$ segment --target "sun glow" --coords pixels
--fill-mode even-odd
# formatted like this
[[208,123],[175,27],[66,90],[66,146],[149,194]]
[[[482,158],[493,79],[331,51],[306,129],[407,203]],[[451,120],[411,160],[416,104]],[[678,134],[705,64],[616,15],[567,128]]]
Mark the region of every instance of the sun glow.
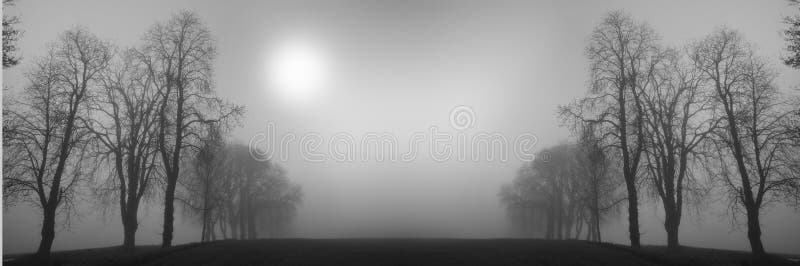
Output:
[[322,53],[319,49],[308,42],[291,42],[278,47],[271,55],[270,62],[268,69],[268,76],[271,87],[281,94],[288,100],[295,102],[308,102],[321,93],[325,86],[328,75],[327,63]]

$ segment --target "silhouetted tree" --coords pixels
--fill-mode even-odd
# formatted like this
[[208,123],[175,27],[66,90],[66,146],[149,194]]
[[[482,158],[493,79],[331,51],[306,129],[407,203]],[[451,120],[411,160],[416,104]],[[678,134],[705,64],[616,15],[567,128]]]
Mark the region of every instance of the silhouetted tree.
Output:
[[[10,67],[19,64],[19,57],[15,53],[17,49],[16,43],[21,33],[15,26],[20,21],[18,16],[9,16],[3,13],[3,29],[2,33],[3,59],[3,68]],[[14,5],[14,0],[4,0],[2,1],[4,13],[9,7]]]
[[253,197],[255,213],[254,214],[256,222],[262,231],[261,237],[283,237],[288,231],[295,216],[297,208],[302,201],[303,194],[300,186],[291,183],[284,169],[279,165],[275,163],[270,163],[267,170],[255,183],[255,191]]
[[626,184],[628,204],[629,236],[632,247],[640,247],[640,239],[638,215],[638,203],[637,184],[642,158],[646,147],[644,125],[645,111],[642,102],[642,93],[650,84],[650,80],[653,69],[653,57],[658,48],[656,42],[659,36],[646,24],[637,22],[623,12],[617,11],[607,14],[591,34],[586,53],[590,61],[591,88],[587,96],[566,107],[561,107],[560,114],[564,119],[593,123],[597,130],[602,131],[600,135],[604,145],[617,148],[617,152],[611,154],[619,154],[623,176]]
[[[691,58],[704,74],[704,79],[712,85],[714,101],[720,106],[721,125],[724,129],[717,134],[715,140],[719,157],[718,173],[722,178],[728,189],[732,207],[739,211],[742,207],[747,220],[748,237],[753,255],[759,258],[765,254],[761,238],[760,214],[764,206],[776,196],[800,193],[798,179],[792,175],[788,166],[797,162],[797,150],[792,148],[789,133],[784,126],[789,112],[781,102],[781,94],[772,83],[776,75],[763,60],[755,55],[751,47],[738,32],[725,28],[720,28],[702,40],[692,45]],[[740,178],[735,178],[733,168]]]
[[612,178],[617,172],[613,167],[611,159],[605,153],[593,125],[589,124],[584,124],[576,128],[580,131],[577,146],[576,155],[576,166],[578,171],[579,189],[579,200],[582,204],[584,211],[588,214],[584,217],[587,227],[587,240],[601,242],[602,240],[600,225],[605,216],[606,216],[617,207],[618,203],[626,198],[618,195],[617,189],[620,184],[621,180]]
[[[34,68],[28,74],[30,85],[23,90],[24,98],[11,111],[5,112],[11,116],[4,119],[4,130],[13,129],[4,140],[4,156],[21,156],[14,167],[4,168],[4,193],[11,197],[20,197],[34,196],[33,202],[42,209],[43,218],[41,234],[42,239],[37,251],[38,255],[49,255],[55,235],[55,225],[57,212],[66,204],[68,209],[76,185],[84,174],[87,132],[79,122],[87,116],[87,106],[86,102],[91,90],[98,85],[101,73],[107,66],[112,57],[110,45],[82,28],[74,28],[61,34],[57,42],[53,43],[48,54],[38,60]],[[12,126],[5,126],[5,123],[17,123]]]
[[545,184],[549,189],[547,195],[550,202],[550,213],[548,221],[548,233],[545,238],[551,238],[560,239],[569,238],[570,220],[571,219],[569,210],[576,201],[572,192],[573,182],[577,175],[573,153],[575,147],[565,144],[561,144],[541,151],[546,157],[541,160],[533,160],[533,166],[541,176],[545,178]]
[[[788,44],[786,48],[789,53],[789,55],[784,59],[784,63],[789,66],[795,68],[800,68],[800,15],[794,15],[785,17],[784,22],[788,28],[784,30],[784,37]],[[800,11],[800,1],[796,0],[789,0],[790,5],[797,7]]]
[[201,237],[201,242],[212,240],[216,237],[214,230],[214,226],[217,221],[215,215],[222,210],[221,203],[225,201],[220,190],[224,187],[223,180],[223,176],[228,169],[229,162],[227,157],[226,144],[222,134],[217,126],[209,126],[208,131],[202,139],[199,149],[193,154],[193,158],[188,176],[184,183],[186,194],[183,201],[191,214],[199,216],[202,224]]
[[216,123],[222,126],[232,121],[238,121],[238,117],[244,112],[243,107],[231,105],[213,95],[213,60],[216,54],[214,41],[208,29],[193,12],[184,11],[175,15],[165,23],[158,23],[145,33],[144,39],[145,44],[138,54],[147,67],[149,73],[154,79],[154,83],[161,96],[157,118],[158,124],[157,141],[165,175],[164,219],[162,237],[162,246],[166,247],[171,246],[173,237],[174,209],[175,191],[180,175],[180,169],[183,159],[182,153],[188,148],[199,143],[199,135],[207,125]]
[[189,179],[190,189],[188,204],[192,212],[198,214],[205,225],[202,235],[203,240],[213,239],[216,233],[215,224],[219,226],[219,230],[225,237],[229,228],[233,238],[246,239],[254,239],[258,237],[280,237],[286,233],[294,217],[296,209],[302,201],[302,188],[291,183],[282,167],[274,163],[255,160],[251,155],[247,146],[238,144],[226,145],[210,137],[197,154],[194,164],[196,174]]
[[600,240],[599,224],[602,219],[623,199],[617,196],[617,186],[610,177],[609,163],[595,141],[594,151],[588,140],[583,140],[580,145],[562,144],[542,150],[535,160],[524,164],[518,171],[517,176],[511,184],[503,186],[499,193],[500,200],[506,207],[507,215],[514,230],[524,236],[529,237],[543,232],[546,239],[561,239],[580,238],[585,225],[587,229],[586,237],[596,241]]
[[84,119],[84,123],[98,144],[98,152],[109,167],[109,178],[103,183],[113,189],[102,190],[102,197],[117,197],[123,226],[123,247],[132,250],[135,246],[135,237],[138,226],[138,211],[142,198],[149,192],[155,178],[160,173],[157,158],[157,149],[156,142],[158,106],[160,100],[158,92],[153,84],[153,80],[132,50],[128,50],[113,64],[101,72],[101,82],[88,106],[92,116]]
[[694,167],[701,160],[707,158],[702,146],[717,128],[720,120],[716,115],[716,105],[703,85],[702,73],[679,51],[672,49],[665,49],[657,55],[656,69],[652,73],[651,85],[648,90],[643,91],[643,101],[646,112],[646,140],[649,147],[646,151],[646,172],[655,195],[661,200],[665,213],[664,225],[666,230],[668,247],[673,250],[679,247],[678,234],[685,198],[689,196],[700,197],[706,190],[696,181]]
[[[800,69],[800,15],[796,15],[792,16],[787,16],[784,20],[788,27],[784,32],[784,37],[788,43],[787,48],[789,54],[784,60],[785,64],[794,68]],[[800,142],[800,121],[800,109],[800,99],[795,99],[795,110],[794,117],[795,123],[790,128],[794,133],[794,137],[799,144]],[[800,1],[796,0],[789,0],[790,5],[797,7],[800,11]]]
[[254,196],[256,191],[256,180],[264,175],[268,170],[269,162],[263,162],[255,160],[251,155],[248,147],[243,145],[234,145],[230,152],[232,160],[230,162],[229,170],[232,176],[235,180],[234,186],[234,190],[236,201],[232,206],[236,212],[236,222],[235,226],[239,234],[238,239],[254,239],[256,236],[256,226],[255,222],[256,216],[254,201]]
[[517,175],[511,184],[505,185],[500,189],[499,196],[501,201],[506,207],[506,212],[515,233],[522,235],[520,236],[531,237],[540,231],[548,219],[549,203],[545,196],[545,188],[541,182],[543,179],[539,178],[533,168],[532,162],[527,162],[517,171]]

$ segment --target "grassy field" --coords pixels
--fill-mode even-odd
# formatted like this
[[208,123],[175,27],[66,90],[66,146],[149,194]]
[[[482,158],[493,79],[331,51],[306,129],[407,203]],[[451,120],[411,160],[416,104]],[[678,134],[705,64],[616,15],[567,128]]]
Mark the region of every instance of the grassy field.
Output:
[[[800,265],[787,259],[787,256],[772,256],[768,262],[753,263],[746,252],[685,247],[678,253],[667,253],[663,247],[654,246],[636,250],[621,245],[592,243],[583,241],[576,241],[504,239],[475,240],[457,239],[280,239],[276,240],[218,241],[209,243],[180,245],[167,249],[150,246],[138,247],[135,253],[126,252],[117,247],[56,252],[46,264],[57,265],[352,265],[767,265]],[[4,265],[35,265],[43,262],[24,256],[4,256]]]

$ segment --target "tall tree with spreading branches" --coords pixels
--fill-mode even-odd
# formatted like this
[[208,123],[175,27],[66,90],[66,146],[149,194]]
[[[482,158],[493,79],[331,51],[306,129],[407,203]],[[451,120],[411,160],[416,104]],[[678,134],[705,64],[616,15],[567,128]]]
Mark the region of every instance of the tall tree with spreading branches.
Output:
[[667,233],[667,244],[670,251],[679,248],[678,233],[684,206],[689,197],[696,199],[702,197],[707,190],[696,178],[696,166],[709,156],[704,149],[707,140],[717,129],[720,120],[717,116],[716,105],[703,85],[702,72],[692,64],[684,54],[674,49],[664,49],[658,56],[660,57],[652,74],[652,85],[644,91],[642,97],[646,112],[646,139],[648,147],[645,154],[648,183],[663,206],[665,215],[664,226]]
[[41,208],[43,216],[41,235],[42,239],[36,253],[45,256],[49,255],[55,235],[55,227],[57,212],[69,210],[74,190],[85,173],[87,140],[88,132],[80,122],[87,117],[87,101],[92,91],[99,83],[101,73],[108,65],[112,57],[112,50],[109,44],[101,40],[83,28],[78,27],[69,30],[61,34],[57,42],[53,43],[48,54],[38,60],[35,66],[28,74],[30,85],[23,90],[23,98],[11,110],[4,112],[11,117],[4,118],[4,156],[15,156],[19,158],[11,168],[4,164],[4,194],[8,197],[24,197],[33,196],[35,205]]
[[183,10],[164,23],[156,23],[144,36],[145,43],[138,53],[152,77],[160,95],[161,101],[158,106],[158,121],[157,144],[163,167],[165,180],[164,215],[162,238],[162,246],[167,247],[172,245],[173,233],[175,193],[186,148],[196,148],[204,128],[211,124],[226,126],[232,121],[237,121],[244,111],[243,107],[233,105],[215,96],[213,89],[213,61],[216,55],[216,46],[209,30],[196,14]]
[[103,189],[101,196],[117,197],[123,228],[123,246],[130,250],[135,249],[135,237],[138,226],[138,212],[141,201],[150,191],[159,172],[157,156],[157,110],[160,99],[158,92],[153,84],[153,79],[147,72],[132,50],[127,50],[114,63],[101,72],[101,81],[88,108],[92,116],[83,120],[97,145],[97,152],[102,161],[106,162],[109,178],[102,183],[112,189]]
[[586,54],[590,62],[590,94],[568,106],[560,106],[560,115],[566,120],[593,124],[596,129],[601,132],[600,137],[604,146],[614,148],[613,154],[618,156],[627,192],[629,232],[631,247],[640,247],[640,242],[637,186],[639,179],[641,164],[646,147],[645,130],[645,121],[646,111],[642,101],[642,93],[651,85],[651,81],[655,55],[659,49],[657,44],[658,36],[647,24],[638,22],[623,12],[618,11],[607,14],[590,36]]
[[792,199],[800,190],[800,179],[791,172],[791,166],[797,161],[797,150],[792,144],[790,131],[786,129],[785,125],[791,112],[782,99],[782,95],[773,82],[776,74],[763,59],[754,54],[753,49],[738,32],[727,28],[720,28],[705,38],[692,45],[691,58],[704,74],[704,79],[711,84],[715,103],[720,106],[721,126],[724,130],[719,131],[715,138],[717,150],[720,154],[717,169],[722,169],[717,172],[728,189],[732,210],[743,211],[747,224],[747,234],[753,255],[757,257],[763,257],[765,252],[761,238],[761,229],[760,216],[765,207],[771,202],[782,199]]

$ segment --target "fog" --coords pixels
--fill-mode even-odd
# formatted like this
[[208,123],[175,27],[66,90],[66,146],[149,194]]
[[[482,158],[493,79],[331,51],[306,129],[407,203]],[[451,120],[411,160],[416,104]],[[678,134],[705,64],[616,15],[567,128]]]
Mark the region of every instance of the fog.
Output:
[[[800,74],[777,61],[784,53],[781,19],[794,11],[783,1],[503,1],[240,1],[60,1],[56,2],[20,1],[6,12],[23,17],[18,27],[26,31],[19,42],[22,64],[3,71],[3,85],[15,91],[25,82],[23,72],[31,67],[29,59],[42,54],[50,41],[71,25],[86,25],[92,32],[121,46],[134,46],[149,26],[184,8],[194,11],[206,22],[217,43],[218,54],[214,68],[216,94],[246,107],[248,113],[232,137],[242,144],[268,134],[271,124],[278,139],[288,134],[316,134],[326,141],[341,132],[354,137],[358,143],[366,136],[385,133],[397,137],[400,157],[409,150],[414,133],[429,133],[432,127],[449,134],[471,137],[483,132],[499,133],[511,140],[528,133],[536,136],[533,151],[575,139],[557,116],[557,107],[585,94],[589,67],[584,53],[587,38],[602,16],[612,10],[624,10],[637,19],[647,21],[668,45],[682,45],[701,38],[722,24],[740,31],[781,74],[775,83],[782,88],[797,88]],[[303,188],[304,198],[289,236],[303,238],[416,237],[471,238],[512,238],[504,207],[497,197],[501,186],[512,181],[523,162],[509,149],[507,161],[487,158],[488,150],[459,150],[448,160],[440,162],[425,142],[410,160],[381,160],[358,147],[354,149],[355,160],[338,161],[329,157],[319,161],[307,160],[296,140],[285,153],[286,160],[275,158],[288,172],[288,177]],[[722,195],[712,194],[705,205],[688,207],[680,229],[681,245],[749,250],[745,227],[730,221]],[[54,250],[120,245],[122,236],[118,210],[101,206],[97,200],[87,195],[78,202],[79,213],[68,226],[57,227]],[[314,88],[298,96],[279,88],[272,71],[281,52],[301,44],[322,73]],[[3,209],[3,253],[33,252],[38,244],[41,219],[36,209],[23,204]],[[769,207],[762,220],[764,246],[769,252],[800,253],[800,212],[779,204]],[[642,240],[644,245],[664,245],[663,212],[659,201],[643,194],[640,209]],[[140,210],[139,244],[159,244],[163,209],[160,193]],[[627,215],[623,212],[602,225],[603,240],[627,244]],[[176,243],[199,242],[199,224],[177,212]],[[453,124],[451,111],[465,105],[474,115],[466,128]],[[319,150],[329,151],[327,142]]]

